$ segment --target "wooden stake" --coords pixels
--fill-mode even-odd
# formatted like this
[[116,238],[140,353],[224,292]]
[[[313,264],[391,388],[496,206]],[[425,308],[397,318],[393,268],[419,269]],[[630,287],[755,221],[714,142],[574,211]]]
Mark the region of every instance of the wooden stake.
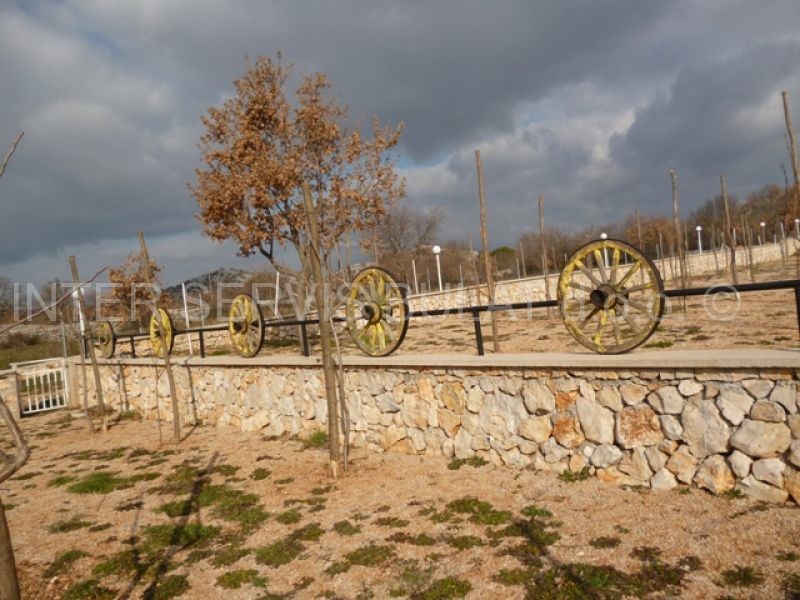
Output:
[[738,278],[736,270],[736,249],[732,232],[733,232],[726,181],[725,176],[720,176],[721,188],[725,213],[725,221],[726,243],[730,252],[730,266],[732,281],[734,285],[738,284]]
[[[97,362],[92,331],[85,308],[83,289],[81,288],[77,294],[80,314],[83,315],[85,325],[84,329],[85,343],[88,348],[94,376],[97,401],[101,414],[103,431],[107,431],[108,428],[106,411],[103,396],[103,392],[99,369]],[[72,274],[73,282],[76,288],[81,285],[75,256],[70,256],[69,261]]]
[[524,244],[521,240],[519,243],[520,254],[522,263],[522,267],[523,275],[526,279],[527,278],[527,274],[525,262],[524,248]]
[[[163,349],[164,354],[163,359],[168,381],[173,415],[173,426],[174,444],[179,444],[181,439],[180,428],[180,415],[174,378],[171,368],[171,363],[169,350],[165,345]],[[149,252],[148,252],[143,232],[139,230],[138,234],[143,272],[145,277],[145,281],[152,286],[152,275],[150,268]],[[156,321],[159,331],[159,337],[165,341],[164,328],[161,318],[161,314],[155,301],[154,300],[153,307],[154,314],[157,316]]]
[[782,97],[785,121],[789,140],[789,149],[792,166],[794,181],[793,192],[792,215],[792,220],[798,217],[798,199],[800,196],[800,178],[797,154],[796,141],[791,119],[791,115],[789,105],[788,92],[783,90]]
[[[550,285],[549,280],[548,260],[544,232],[543,194],[539,194],[538,199],[539,235],[540,237],[540,252],[542,259],[542,269],[544,278],[545,290],[545,297],[547,301],[551,301]],[[547,311],[548,318],[552,318],[552,310],[548,306]]]
[[[495,294],[494,276],[491,266],[488,233],[486,210],[484,192],[484,185],[482,168],[480,156],[480,150],[475,150],[477,173],[480,211],[480,227],[488,292],[490,306],[494,306]],[[500,347],[498,337],[496,320],[494,311],[490,311],[492,337],[493,339],[493,348],[495,352],[500,352]]]
[[[670,170],[671,183],[672,187],[673,219],[676,236],[676,245],[678,249],[678,259],[680,271],[680,279],[681,287],[685,288],[688,287],[683,236],[683,232],[680,223],[678,200],[677,175],[674,170]],[[686,311],[686,302],[684,297],[682,301],[683,310]]]
[[311,246],[308,250],[314,281],[315,300],[319,319],[319,326],[324,380],[328,413],[329,463],[331,476],[335,479],[339,477],[340,455],[340,444],[338,426],[338,409],[336,376],[331,346],[334,339],[327,302],[325,296],[326,283],[323,274],[316,207],[314,205],[309,185],[303,181],[302,190],[309,229],[309,235]]

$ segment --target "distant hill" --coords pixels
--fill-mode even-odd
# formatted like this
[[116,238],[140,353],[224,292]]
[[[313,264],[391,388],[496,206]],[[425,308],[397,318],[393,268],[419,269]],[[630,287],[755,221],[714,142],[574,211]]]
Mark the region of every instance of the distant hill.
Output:
[[207,273],[191,278],[172,286],[166,288],[164,293],[178,298],[181,297],[181,284],[185,284],[187,288],[203,286],[207,289],[210,285],[215,286],[220,283],[244,283],[252,276],[252,272],[234,268],[224,267]]

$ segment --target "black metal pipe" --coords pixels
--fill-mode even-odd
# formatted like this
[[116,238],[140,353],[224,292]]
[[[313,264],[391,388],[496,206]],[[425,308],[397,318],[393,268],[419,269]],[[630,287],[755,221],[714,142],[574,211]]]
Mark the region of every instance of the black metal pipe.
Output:
[[480,313],[477,311],[473,311],[473,319],[478,356],[482,356],[485,354],[480,318]]
[[199,334],[199,338],[200,354],[201,358],[205,358],[205,350],[204,333],[202,330],[198,332]]
[[307,321],[300,321],[299,323],[301,332],[302,344],[302,354],[306,357],[310,356],[309,342],[308,338],[307,329]]
[[796,310],[798,322],[798,330],[800,336],[800,285],[794,286],[794,291],[796,306]]
[[135,339],[135,338],[132,334],[130,337],[131,350],[131,354],[132,358],[136,358]]

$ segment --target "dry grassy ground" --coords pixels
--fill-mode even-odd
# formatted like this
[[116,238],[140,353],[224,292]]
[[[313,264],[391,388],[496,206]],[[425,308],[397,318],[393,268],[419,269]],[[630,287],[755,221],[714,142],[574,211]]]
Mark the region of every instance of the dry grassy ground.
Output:
[[686,488],[660,493],[611,487],[595,479],[567,482],[550,473],[516,472],[487,465],[449,463],[442,457],[355,454],[349,474],[334,484],[326,475],[327,452],[298,440],[269,440],[230,429],[201,427],[191,431],[179,447],[160,443],[157,423],[122,419],[105,434],[88,435],[83,420],[71,420],[64,411],[25,419],[22,426],[35,447],[31,460],[3,489],[25,598],[389,598],[606,598],[631,597],[744,598],[800,598],[800,508],[768,506],[735,497],[722,498]]

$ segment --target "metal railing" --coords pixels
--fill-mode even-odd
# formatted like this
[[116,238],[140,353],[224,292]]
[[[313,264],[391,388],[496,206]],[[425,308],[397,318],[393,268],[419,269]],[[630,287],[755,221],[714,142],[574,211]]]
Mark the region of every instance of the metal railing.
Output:
[[[478,355],[485,355],[482,327],[480,320],[481,313],[554,308],[558,306],[558,300],[540,300],[503,304],[497,304],[414,311],[408,313],[408,319],[415,319],[440,316],[459,315],[471,315],[474,327],[474,337]],[[708,286],[680,289],[664,290],[663,295],[668,298],[678,298],[723,293],[740,293],[781,290],[794,290],[795,306],[798,322],[798,329],[800,333],[800,279],[740,284],[719,284]],[[300,330],[301,355],[310,357],[310,347],[308,326],[320,323],[317,317],[307,319],[287,319],[269,320],[264,322],[265,328],[298,326]],[[204,334],[228,329],[228,323],[176,330],[175,334],[199,334],[200,356],[206,357]],[[136,340],[148,339],[150,334],[144,333],[119,334],[118,339],[127,339],[130,343],[132,356],[136,358],[135,345]],[[343,322],[347,320],[343,317],[334,317],[334,322]]]

